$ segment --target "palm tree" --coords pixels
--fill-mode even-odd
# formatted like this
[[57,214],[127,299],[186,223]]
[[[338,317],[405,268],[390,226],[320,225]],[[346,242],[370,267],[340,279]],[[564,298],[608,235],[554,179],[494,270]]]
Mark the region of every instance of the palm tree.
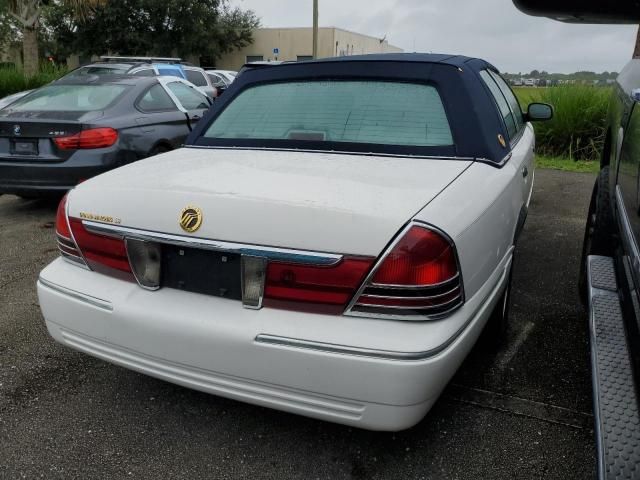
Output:
[[[38,70],[39,56],[38,51],[37,32],[42,6],[48,2],[48,0],[6,0],[4,2],[0,1],[0,3],[6,3],[10,15],[17,20],[22,27],[23,37],[23,41],[24,71],[26,75],[34,75]],[[83,17],[93,8],[107,0],[61,0],[66,4],[72,7],[78,17]]]

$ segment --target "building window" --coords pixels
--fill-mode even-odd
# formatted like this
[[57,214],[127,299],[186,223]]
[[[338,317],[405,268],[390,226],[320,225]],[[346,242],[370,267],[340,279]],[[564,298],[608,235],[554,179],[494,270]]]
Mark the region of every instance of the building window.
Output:
[[297,61],[302,61],[313,60],[313,56],[311,55],[298,55],[297,57]]
[[247,55],[246,58],[246,63],[248,63],[264,61],[264,57],[261,55]]

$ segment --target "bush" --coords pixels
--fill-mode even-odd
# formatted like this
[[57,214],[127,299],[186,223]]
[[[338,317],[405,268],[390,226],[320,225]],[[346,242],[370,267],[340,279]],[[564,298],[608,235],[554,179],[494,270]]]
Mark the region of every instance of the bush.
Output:
[[57,79],[67,73],[66,67],[59,67],[51,65],[44,65],[36,75],[30,77],[26,77],[21,70],[13,68],[0,68],[0,99],[11,94],[40,87]]
[[582,85],[569,85],[564,86],[545,88],[527,88],[515,89],[524,110],[528,104],[534,101],[548,103],[554,106],[554,117],[551,121],[535,123],[537,151],[541,154],[552,157],[563,157],[575,160],[598,160],[603,146],[605,136],[608,104],[611,90],[606,88]]

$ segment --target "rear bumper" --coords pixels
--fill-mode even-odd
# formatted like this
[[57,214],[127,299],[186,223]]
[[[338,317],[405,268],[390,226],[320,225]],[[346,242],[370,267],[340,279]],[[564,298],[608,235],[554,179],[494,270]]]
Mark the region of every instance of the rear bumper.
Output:
[[613,259],[608,257],[590,256],[588,260],[588,271],[590,330],[595,427],[598,459],[598,479],[640,478],[640,413],[637,390],[629,344],[619,297]]
[[79,183],[113,168],[118,165],[116,152],[110,150],[106,152],[84,151],[76,151],[68,160],[60,162],[31,161],[27,159],[23,161],[17,161],[13,158],[9,159],[0,157],[0,193],[9,194],[33,194],[62,193],[74,187]]
[[[48,330],[54,339],[73,348],[121,366],[197,390],[311,417],[374,430],[401,430],[413,426],[423,418],[471,349],[505,286],[510,262],[508,257],[485,286],[455,314],[456,318],[422,323],[398,322],[263,309],[258,311],[243,309],[239,302],[168,289],[151,292],[143,290],[135,284],[84,270],[58,259],[42,271],[38,285],[39,299]],[[461,328],[452,337],[443,338],[443,324],[460,321]],[[263,341],[266,335],[290,340],[290,343]]]

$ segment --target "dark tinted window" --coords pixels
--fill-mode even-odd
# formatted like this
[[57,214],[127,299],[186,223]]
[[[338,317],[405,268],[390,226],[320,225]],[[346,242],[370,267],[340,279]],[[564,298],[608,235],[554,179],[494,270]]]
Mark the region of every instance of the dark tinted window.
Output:
[[494,72],[490,72],[491,75],[496,82],[498,86],[503,94],[509,105],[516,125],[516,129],[520,131],[524,125],[523,115],[518,101],[511,89],[504,80],[504,79]]
[[147,91],[138,102],[137,105],[141,110],[149,112],[158,111],[177,110],[176,106],[162,86],[158,84],[156,84]]
[[200,87],[208,85],[205,77],[203,73],[199,71],[193,70],[185,69],[185,73],[188,81],[189,81],[195,85]]
[[167,86],[178,99],[182,105],[187,110],[191,110],[204,108],[208,108],[209,104],[205,95],[188,86],[183,83],[177,82],[170,82]]
[[206,133],[205,137],[220,138],[291,140],[303,140],[411,146],[453,146],[452,134],[442,101],[436,88],[428,85],[393,82],[370,81],[291,81],[284,83],[259,85],[248,89],[238,95],[217,118]]
[[505,122],[509,137],[512,138],[517,135],[517,127],[510,107],[507,101],[499,87],[490,74],[486,71],[482,71],[480,74],[485,83],[488,87],[498,106],[501,114]]

